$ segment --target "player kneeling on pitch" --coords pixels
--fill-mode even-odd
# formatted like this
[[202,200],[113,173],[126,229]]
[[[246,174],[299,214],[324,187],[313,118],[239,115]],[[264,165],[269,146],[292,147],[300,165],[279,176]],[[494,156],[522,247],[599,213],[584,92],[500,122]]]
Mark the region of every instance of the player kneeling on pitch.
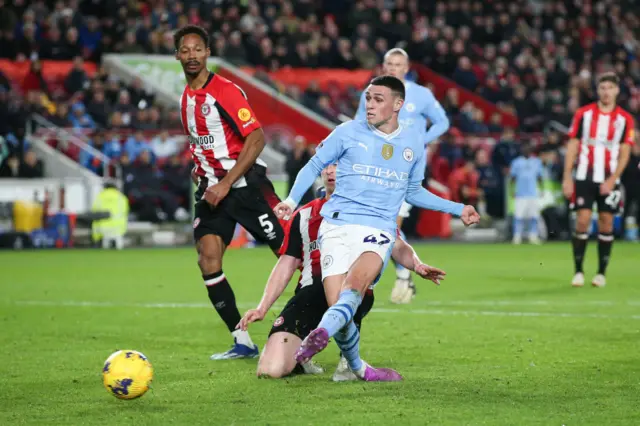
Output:
[[[297,269],[301,269],[299,281],[294,295],[288,302],[273,324],[268,340],[261,355],[256,375],[280,378],[297,371],[309,374],[319,374],[324,371],[310,361],[301,365],[296,363],[295,354],[303,340],[319,323],[328,307],[322,282],[318,233],[323,219],[320,213],[322,207],[334,192],[335,187],[336,165],[331,165],[322,170],[322,178],[326,191],[326,195],[307,204],[295,212],[285,231],[285,239],[280,251],[280,257],[268,280],[262,300],[256,309],[249,310],[236,327],[246,331],[249,324],[263,319],[268,311],[283,292]],[[444,278],[445,272],[422,263],[411,246],[399,237],[392,251],[392,258],[398,263],[437,284]],[[353,318],[356,327],[360,330],[361,320],[370,311],[374,301],[372,285],[365,293],[363,300]],[[356,376],[349,370],[346,360],[343,356],[333,377],[334,381],[357,380]]]

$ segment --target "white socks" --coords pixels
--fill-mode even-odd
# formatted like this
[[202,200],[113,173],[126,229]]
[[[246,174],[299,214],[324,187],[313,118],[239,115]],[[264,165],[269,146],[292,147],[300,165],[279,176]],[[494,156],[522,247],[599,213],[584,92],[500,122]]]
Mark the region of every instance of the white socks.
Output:
[[254,344],[251,339],[248,332],[247,331],[239,330],[240,329],[236,330],[231,333],[232,335],[236,340],[237,344],[242,344],[251,348],[253,348]]

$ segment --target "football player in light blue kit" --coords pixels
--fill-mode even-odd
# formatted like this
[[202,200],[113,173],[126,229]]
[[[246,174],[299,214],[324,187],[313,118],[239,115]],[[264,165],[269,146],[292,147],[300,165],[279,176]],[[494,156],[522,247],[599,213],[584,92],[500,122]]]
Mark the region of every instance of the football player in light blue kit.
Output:
[[480,217],[473,207],[445,200],[427,191],[422,185],[426,165],[424,144],[421,130],[399,126],[398,115],[404,102],[405,93],[403,81],[391,76],[382,76],[373,80],[366,91],[367,120],[354,120],[338,126],[318,147],[316,154],[299,173],[288,198],[276,206],[275,211],[279,218],[288,217],[325,166],[338,162],[335,193],[320,211],[324,219],[319,230],[323,282],[329,308],[318,326],[302,343],[296,355],[297,362],[303,363],[325,348],[330,337],[334,337],[350,368],[358,378],[367,381],[390,381],[401,380],[401,376],[392,369],[376,369],[361,360],[359,354],[359,334],[352,319],[367,287],[376,282],[388,261],[397,231],[396,217],[404,199],[413,205],[460,216],[466,225],[477,223]]
[[[393,76],[404,82],[405,88],[405,102],[399,114],[399,123],[405,127],[413,127],[424,131],[423,141],[425,145],[435,140],[447,131],[450,125],[449,120],[444,110],[431,91],[427,88],[410,81],[404,81],[409,69],[409,56],[403,49],[395,48],[390,50],[384,55],[383,74]],[[411,271],[396,263],[396,280],[391,296],[391,303],[409,303],[415,295],[416,289],[411,277]],[[403,202],[397,220],[398,227],[401,231],[403,220],[408,217],[412,206],[408,202]],[[366,119],[365,93],[363,92],[355,119]],[[427,131],[427,118],[431,124]]]
[[543,165],[540,159],[531,155],[531,147],[527,144],[523,144],[521,148],[522,155],[513,160],[510,169],[510,174],[515,186],[515,197],[513,231],[513,244],[521,244],[522,240],[522,234],[525,220],[529,219],[529,242],[533,244],[540,244],[538,233],[539,199],[538,184],[541,184],[543,175]]

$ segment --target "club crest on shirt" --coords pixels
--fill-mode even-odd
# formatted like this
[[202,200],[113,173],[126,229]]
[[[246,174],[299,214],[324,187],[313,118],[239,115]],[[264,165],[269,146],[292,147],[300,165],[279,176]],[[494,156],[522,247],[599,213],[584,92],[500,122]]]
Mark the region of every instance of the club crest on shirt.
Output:
[[408,112],[412,112],[415,111],[415,104],[411,103],[407,103],[406,105],[406,109]]
[[205,103],[201,105],[201,111],[202,115],[206,116],[210,114],[211,110],[211,106]]
[[384,144],[381,152],[382,156],[385,160],[389,160],[393,155],[394,150],[393,145],[388,144]]
[[196,229],[200,223],[200,221],[201,221],[199,217],[196,217],[193,222],[193,229]]
[[238,112],[238,117],[241,121],[245,122],[249,120],[251,117],[251,112],[246,108],[241,108]]
[[409,148],[405,148],[405,149],[403,152],[403,157],[407,162],[411,162],[413,160],[414,156],[413,150]]

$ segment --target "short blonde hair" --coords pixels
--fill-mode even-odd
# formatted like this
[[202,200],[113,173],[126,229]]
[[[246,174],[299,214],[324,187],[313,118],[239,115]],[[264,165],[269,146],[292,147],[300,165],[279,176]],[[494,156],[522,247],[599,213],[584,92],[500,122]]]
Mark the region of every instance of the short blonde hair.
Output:
[[404,57],[409,61],[409,56],[405,50],[401,48],[397,48],[390,49],[384,56],[384,60],[386,60],[389,56],[396,55],[400,55]]

